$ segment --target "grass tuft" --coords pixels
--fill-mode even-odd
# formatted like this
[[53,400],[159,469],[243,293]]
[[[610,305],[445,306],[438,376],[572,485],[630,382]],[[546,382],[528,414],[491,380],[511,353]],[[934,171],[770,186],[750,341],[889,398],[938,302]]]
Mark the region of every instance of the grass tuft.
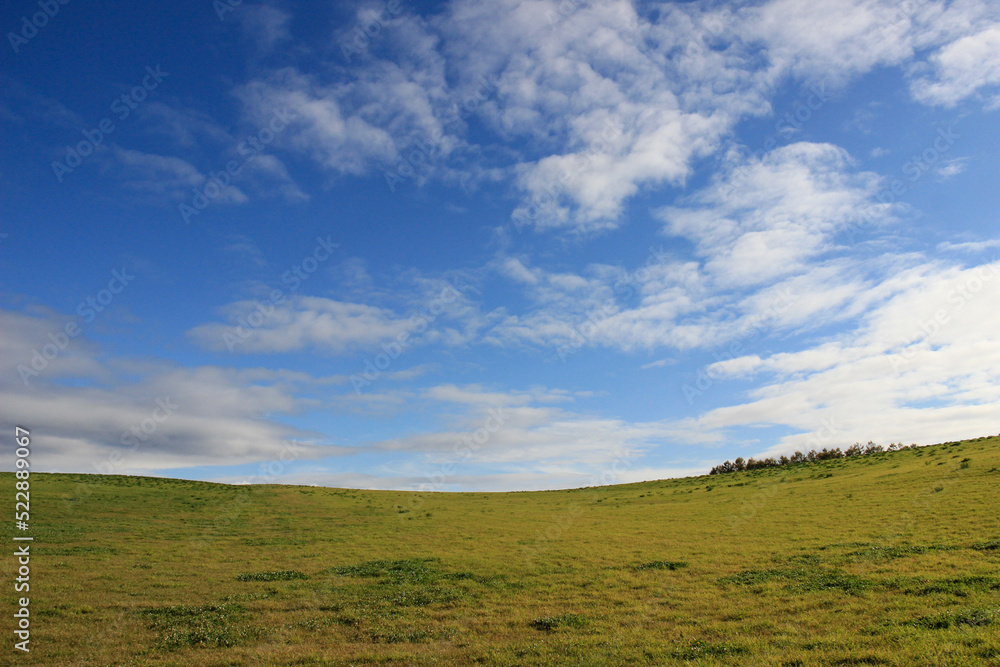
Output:
[[308,579],[308,576],[304,573],[292,570],[284,570],[280,571],[269,571],[253,573],[241,573],[235,578],[240,581],[279,581],[301,579]]
[[369,578],[385,578],[400,583],[428,583],[440,579],[441,573],[437,566],[438,558],[413,558],[400,560],[376,560],[364,562],[357,565],[332,567],[321,573],[330,573],[342,576]]
[[589,619],[582,615],[571,613],[568,613],[555,616],[536,618],[529,623],[529,626],[537,630],[544,631],[552,631],[559,627],[564,627],[581,628],[589,625]]
[[671,570],[671,571],[687,567],[688,563],[684,561],[653,561],[651,562],[644,563],[635,567],[636,570]]
[[238,604],[224,604],[200,606],[174,606],[145,609],[140,611],[157,635],[156,645],[159,649],[171,651],[189,647],[231,647],[252,642],[260,638],[264,634],[262,629],[248,625],[246,621],[246,609]]
[[1000,539],[994,539],[987,541],[981,541],[973,544],[971,548],[975,550],[987,551],[988,550],[1000,550]]
[[846,554],[847,558],[853,560],[885,560],[899,558],[914,555],[919,555],[937,551],[957,550],[961,547],[945,545],[931,545],[927,546],[915,545],[893,546],[870,545],[866,548]]
[[854,595],[858,595],[874,586],[874,582],[859,576],[847,574],[832,568],[801,567],[788,569],[776,568],[772,569],[748,570],[720,579],[721,584],[756,585],[778,580],[787,582],[786,589],[792,591],[798,590],[812,592],[830,590],[838,590]]
[[1000,609],[992,608],[971,608],[955,610],[931,616],[926,616],[904,623],[909,626],[927,629],[944,629],[961,626],[980,627],[993,624],[1000,616]]
[[674,651],[674,657],[683,660],[696,660],[707,657],[722,657],[748,655],[750,652],[747,648],[736,644],[728,643],[711,643],[698,639],[688,646]]

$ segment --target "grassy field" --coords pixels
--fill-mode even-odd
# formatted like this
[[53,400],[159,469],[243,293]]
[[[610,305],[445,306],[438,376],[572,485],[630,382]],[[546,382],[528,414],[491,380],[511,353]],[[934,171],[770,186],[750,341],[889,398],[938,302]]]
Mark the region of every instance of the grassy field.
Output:
[[[420,494],[279,486],[243,487],[148,478],[54,474],[32,475],[31,654],[12,651],[13,555],[2,558],[8,629],[0,663],[26,665],[804,665],[1000,665],[1000,436],[897,452],[776,469],[568,491],[509,493]],[[2,474],[13,506],[13,474]],[[4,522],[3,539],[11,545],[11,522]]]

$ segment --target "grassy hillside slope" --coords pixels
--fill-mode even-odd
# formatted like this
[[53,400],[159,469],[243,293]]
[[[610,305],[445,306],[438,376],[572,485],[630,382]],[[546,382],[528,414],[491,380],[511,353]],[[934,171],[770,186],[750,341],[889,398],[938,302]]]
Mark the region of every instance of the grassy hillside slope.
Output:
[[[278,486],[242,487],[148,478],[53,474],[32,476],[32,653],[16,656],[11,648],[14,557],[0,557],[7,621],[0,665],[502,665],[1000,665],[1000,436],[911,450],[777,469],[569,491],[493,494],[421,494]],[[13,512],[13,474],[2,474]],[[6,520],[0,533],[10,546],[13,523]]]

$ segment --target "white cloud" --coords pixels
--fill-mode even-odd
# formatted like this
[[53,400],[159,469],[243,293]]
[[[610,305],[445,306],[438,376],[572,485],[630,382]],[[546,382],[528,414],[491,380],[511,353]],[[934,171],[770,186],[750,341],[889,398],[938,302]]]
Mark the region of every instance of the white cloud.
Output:
[[738,426],[780,425],[800,432],[783,438],[768,453],[788,452],[810,446],[825,424],[833,424],[834,433],[827,433],[820,446],[838,446],[871,439],[882,442],[899,441],[923,444],[994,433],[1000,400],[1000,371],[984,360],[996,358],[1000,351],[1000,316],[994,306],[1000,298],[1000,264],[994,263],[965,269],[941,264],[916,265],[907,273],[916,281],[898,281],[895,294],[866,313],[857,329],[849,329],[815,346],[760,358],[751,355],[714,370],[736,375],[741,372],[770,373],[771,378],[749,393],[752,401],[713,410],[683,424],[719,434]]
[[[555,407],[551,403],[571,402],[574,397],[566,392],[540,389],[523,392],[497,392],[474,386],[443,385],[428,388],[412,400],[433,404],[438,415],[445,415],[451,427],[446,430],[433,431],[371,443],[375,451],[422,454],[420,462],[408,464],[415,471],[451,470],[445,477],[469,473],[484,465],[487,476],[519,474],[550,477],[547,483],[536,482],[535,488],[554,488],[556,478],[574,478],[582,482],[611,467],[620,472],[634,466],[643,453],[668,435],[669,429],[656,424],[631,424],[618,419],[598,417]],[[458,480],[444,479],[445,485],[457,484]]]
[[710,365],[707,370],[709,377],[714,378],[721,376],[730,377],[743,377],[751,375],[759,369],[761,365],[761,358],[757,355],[750,355],[731,359],[719,361]]
[[388,62],[378,62],[358,71],[356,79],[348,82],[327,82],[302,74],[291,68],[281,69],[245,85],[237,91],[251,123],[266,122],[275,109],[288,109],[294,114],[290,127],[277,138],[278,143],[308,154],[325,168],[337,174],[363,174],[375,168],[388,169],[396,166],[404,151],[417,145],[433,146],[436,153],[448,154],[453,141],[443,134],[443,123],[434,113],[443,113],[443,65],[432,65],[432,72],[419,70],[420,61],[402,66]]
[[[740,119],[771,112],[769,97],[790,79],[828,82],[834,89],[878,67],[907,67],[916,99],[933,104],[958,102],[994,81],[995,8],[979,0],[950,3],[932,0],[916,5],[884,0],[837,0],[816,4],[777,0],[731,10],[701,2],[651,7],[626,1],[565,3],[554,0],[504,0],[489,5],[453,0],[438,13],[423,17],[404,13],[394,18],[347,67],[307,75],[291,67],[271,72],[242,86],[238,92],[249,117],[266,116],[275,107],[295,108],[301,114],[283,143],[310,156],[334,174],[363,174],[382,169],[419,183],[434,176],[472,188],[478,179],[511,179],[520,200],[512,213],[518,225],[592,233],[620,226],[625,202],[647,187],[684,186],[696,160],[717,152]],[[794,236],[795,228],[745,237],[744,243],[768,246],[807,243],[812,237]],[[492,132],[475,136],[482,146],[471,145],[467,121],[473,117]]]
[[180,148],[190,150],[204,144],[233,145],[237,143],[235,137],[207,114],[194,108],[169,105],[160,101],[148,101],[140,107],[137,112],[143,120],[148,122],[151,131],[168,137]]
[[[180,158],[147,153],[141,151],[121,148],[115,145],[113,149],[114,156],[122,169],[126,188],[144,198],[162,201],[182,202],[190,198],[192,189],[202,187],[208,179],[194,165]],[[239,204],[247,202],[249,197],[234,184],[222,189],[215,201],[222,203]]]
[[416,322],[386,309],[355,303],[338,301],[321,297],[293,296],[278,304],[248,300],[231,303],[222,309],[228,320],[228,324],[216,323],[199,325],[188,332],[188,336],[200,345],[213,350],[227,350],[245,353],[266,353],[317,350],[339,355],[372,348],[381,343],[415,331]]
[[846,151],[828,144],[803,143],[781,147],[758,159],[752,159],[719,178],[715,186],[690,197],[686,206],[662,208],[658,214],[667,223],[665,232],[688,238],[696,244],[697,253],[706,258],[705,270],[724,286],[764,284],[801,271],[810,262],[833,248],[836,234],[853,224],[858,224],[860,212],[871,203],[882,180],[872,172],[848,173],[852,162]]
[[[0,382],[0,401],[5,407],[0,422],[12,429],[11,418],[30,428],[36,445],[32,460],[41,470],[132,473],[205,465],[225,465],[274,460],[285,451],[285,461],[343,454],[350,451],[331,445],[323,435],[297,429],[277,421],[274,417],[299,413],[312,404],[295,393],[313,380],[295,373],[257,369],[241,371],[214,367],[182,368],[154,361],[135,361],[111,357],[81,336],[76,337],[35,376],[29,376],[26,386],[17,372],[5,374]],[[62,330],[66,319],[54,313],[30,314],[0,310],[0,362],[7,368],[31,364],[32,350],[50,342],[48,334]]]
[[944,161],[944,164],[936,169],[938,175],[943,179],[947,179],[960,174],[966,170],[968,158],[955,158]]
[[711,185],[655,213],[665,222],[664,233],[692,241],[697,262],[664,255],[622,279],[622,271],[594,264],[581,275],[552,272],[527,265],[527,259],[502,257],[495,264],[496,271],[520,284],[535,306],[526,313],[507,313],[486,338],[500,345],[520,341],[570,352],[592,344],[628,351],[666,346],[681,349],[716,346],[772,330],[803,330],[858,316],[866,303],[865,293],[875,286],[872,278],[894,268],[890,260],[868,267],[838,241],[840,234],[892,222],[892,207],[876,202],[881,180],[875,173],[855,171],[848,153],[832,145],[802,142],[779,148],[759,158],[733,159]]
[[1000,239],[990,239],[992,240],[961,242],[957,243],[947,242],[938,243],[937,249],[941,251],[981,252],[990,248],[1000,248]]
[[357,261],[348,261],[330,270],[349,276],[344,287],[351,299],[338,299],[305,295],[260,284],[251,285],[250,293],[258,298],[234,301],[218,309],[226,321],[201,324],[188,331],[188,338],[209,350],[249,353],[286,353],[316,351],[334,355],[343,355],[379,349],[382,344],[398,345],[405,349],[430,343],[458,346],[473,340],[485,323],[473,299],[476,288],[458,274],[447,278],[426,276],[415,270],[402,271],[387,288],[378,288]]
[[767,47],[767,55],[775,68],[807,78],[829,78],[833,81],[844,82],[850,77],[868,71],[878,65],[897,64],[913,55],[912,39],[909,33],[912,18],[895,2],[881,2],[877,0],[828,0],[824,2],[806,4],[793,0],[774,0],[739,12],[740,23],[734,28],[748,40],[760,40]]
[[235,14],[246,36],[254,42],[259,52],[263,54],[270,53],[278,43],[287,40],[290,36],[289,29],[290,15],[275,7],[265,4],[257,4],[243,7]]
[[[985,88],[1000,85],[1000,24],[996,24],[975,34],[962,37],[946,45],[931,56],[930,61],[934,69],[934,77],[917,78],[912,85],[913,96],[924,103],[952,107],[962,100]],[[994,95],[989,105],[994,106],[1000,103],[1000,97],[994,88]]]

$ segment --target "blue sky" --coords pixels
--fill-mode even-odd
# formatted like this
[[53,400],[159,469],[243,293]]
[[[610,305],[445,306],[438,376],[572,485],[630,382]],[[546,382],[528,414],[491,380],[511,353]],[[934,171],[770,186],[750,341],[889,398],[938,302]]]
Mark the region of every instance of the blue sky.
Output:
[[0,422],[33,430],[35,467],[42,470],[158,475],[231,482],[266,482],[448,491],[562,488],[699,474],[723,460],[872,441],[923,444],[995,433],[1000,409],[999,209],[1000,7],[986,0],[882,2],[875,0],[649,3],[532,1],[416,3],[79,3],[42,2],[5,4],[0,153]]

